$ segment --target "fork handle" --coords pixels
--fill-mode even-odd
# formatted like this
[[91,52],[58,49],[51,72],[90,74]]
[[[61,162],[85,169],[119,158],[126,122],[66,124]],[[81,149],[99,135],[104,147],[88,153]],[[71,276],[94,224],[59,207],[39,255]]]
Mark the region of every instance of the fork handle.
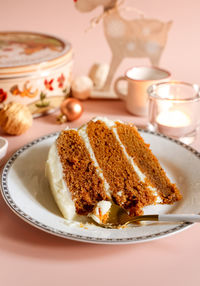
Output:
[[200,222],[200,215],[190,214],[162,214],[158,215],[158,220],[160,221],[177,222]]

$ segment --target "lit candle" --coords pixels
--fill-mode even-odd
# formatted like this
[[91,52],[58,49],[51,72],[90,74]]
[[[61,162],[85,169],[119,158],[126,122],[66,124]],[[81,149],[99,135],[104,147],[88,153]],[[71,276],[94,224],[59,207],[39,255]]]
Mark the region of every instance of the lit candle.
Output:
[[179,110],[169,110],[161,112],[157,117],[156,120],[158,128],[158,131],[166,135],[173,137],[181,137],[189,133],[193,128],[191,125],[191,118],[185,113]]

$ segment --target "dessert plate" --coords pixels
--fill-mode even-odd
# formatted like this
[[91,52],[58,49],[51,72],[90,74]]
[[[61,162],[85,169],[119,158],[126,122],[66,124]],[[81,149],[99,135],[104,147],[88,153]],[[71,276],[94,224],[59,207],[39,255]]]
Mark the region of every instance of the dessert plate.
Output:
[[[4,199],[13,212],[24,220],[34,226],[49,233],[65,238],[85,242],[104,244],[122,244],[142,242],[148,241],[174,234],[192,225],[192,223],[165,223],[153,222],[136,226],[132,226],[122,229],[106,229],[87,222],[78,222],[70,223],[62,217],[53,199],[45,174],[45,164],[49,148],[59,134],[55,133],[37,139],[21,148],[9,159],[4,168],[2,174],[2,194]],[[149,214],[158,213],[190,213],[197,214],[200,210],[200,174],[196,170],[200,170],[200,153],[178,141],[169,138],[163,135],[157,134],[147,131],[139,131],[146,142],[150,144],[152,150],[159,160],[171,180],[177,184],[181,191],[183,199],[175,204],[170,206],[165,205],[151,206],[145,208],[144,212]]]

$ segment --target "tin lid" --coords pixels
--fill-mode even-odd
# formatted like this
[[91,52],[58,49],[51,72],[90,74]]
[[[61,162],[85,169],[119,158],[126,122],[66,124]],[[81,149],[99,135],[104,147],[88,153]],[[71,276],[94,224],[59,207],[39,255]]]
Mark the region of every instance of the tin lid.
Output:
[[59,38],[45,34],[36,33],[28,32],[0,32],[0,77],[8,77],[25,73],[32,73],[37,71],[41,69],[48,69],[57,65],[62,64],[67,61],[71,58],[72,51],[71,44]]

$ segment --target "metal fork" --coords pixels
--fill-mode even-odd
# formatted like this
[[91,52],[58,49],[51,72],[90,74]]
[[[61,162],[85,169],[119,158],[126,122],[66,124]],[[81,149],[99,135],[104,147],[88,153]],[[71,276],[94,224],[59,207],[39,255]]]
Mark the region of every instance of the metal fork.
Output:
[[105,224],[101,224],[100,223],[101,227],[108,228],[123,228],[127,226],[129,224],[136,223],[142,221],[156,221],[175,222],[189,222],[193,223],[196,222],[200,222],[200,215],[192,214],[160,214],[144,215],[131,217],[126,214],[122,212],[120,212],[115,222],[109,222]]

